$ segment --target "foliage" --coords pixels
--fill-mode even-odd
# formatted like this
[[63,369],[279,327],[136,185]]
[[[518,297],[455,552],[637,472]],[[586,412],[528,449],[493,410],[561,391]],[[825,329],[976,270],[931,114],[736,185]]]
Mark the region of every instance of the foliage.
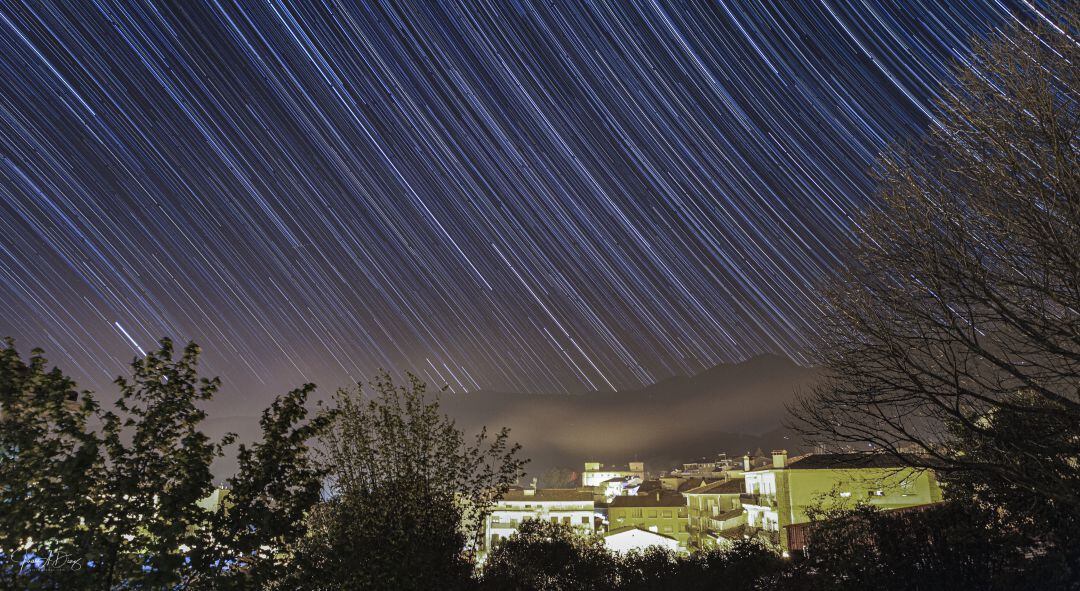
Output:
[[934,125],[921,145],[887,153],[880,168],[882,209],[858,220],[859,240],[850,270],[831,287],[820,359],[828,378],[793,410],[802,432],[817,443],[872,445],[915,466],[937,469],[950,497],[970,503],[985,503],[1009,514],[1009,522],[1023,526],[1031,553],[1057,552],[1080,579],[1075,516],[1080,515],[1080,283],[1080,157],[1080,47],[1073,38],[1080,25],[1080,11],[1074,5],[1063,7],[1054,23],[1020,23],[977,44],[973,55],[957,72],[958,84],[943,90]]
[[987,511],[969,503],[952,502],[912,509],[883,511],[866,504],[814,511],[806,555],[797,565],[795,580],[806,589],[862,590],[870,587],[887,591],[921,591],[969,589],[1067,588],[1069,576],[1056,562],[1046,562],[1044,557],[1031,556],[1024,548],[1024,535],[1015,527],[1001,521],[996,511]]
[[[76,393],[75,383],[56,369],[48,370],[42,350],[34,349],[26,363],[21,358],[9,338],[0,349],[0,585],[8,590],[76,584],[85,564],[86,530],[80,524],[93,513],[91,498],[101,464],[97,438],[87,427],[88,420],[96,410],[96,403],[88,393]],[[34,563],[51,559],[47,564]]]
[[483,567],[482,590],[544,590],[559,591],[605,589],[613,588],[616,582],[615,558],[606,551],[602,537],[582,535],[569,525],[536,520],[524,520],[517,532],[501,542],[489,555]]
[[200,532],[210,527],[211,515],[196,503],[213,492],[211,462],[222,455],[222,449],[229,441],[213,442],[198,428],[207,415],[198,405],[212,398],[221,381],[200,377],[197,371],[199,348],[189,343],[176,359],[171,340],[163,338],[158,349],[132,363],[133,375],[116,379],[121,395],[115,406],[120,414],[104,413],[103,442],[107,462],[101,496],[102,505],[96,526],[99,532],[99,555],[94,559],[106,590],[122,580],[129,588],[165,588],[185,583],[208,568],[190,559],[203,555]]
[[658,548],[618,555],[608,552],[601,536],[586,536],[565,525],[545,521],[525,520],[516,533],[497,546],[483,566],[481,585],[482,590],[569,590],[614,589],[629,591],[647,591],[668,589],[748,591],[768,587],[783,574],[788,565],[774,550],[755,540],[740,540],[728,548],[685,555]]
[[335,398],[337,414],[330,430],[322,437],[334,497],[312,512],[308,534],[297,553],[308,586],[327,589],[384,588],[404,589],[457,588],[469,585],[472,568],[472,548],[476,547],[484,520],[494,501],[522,476],[525,461],[517,457],[519,446],[510,444],[505,428],[491,439],[484,430],[471,442],[440,409],[437,398],[428,396],[425,384],[410,374],[407,386],[396,386],[388,375],[382,373],[371,385],[375,395],[365,402],[362,388],[339,391]]
[[218,567],[212,579],[216,589],[235,588],[267,589],[285,578],[293,564],[291,554],[306,532],[304,521],[309,511],[321,500],[323,481],[329,471],[313,456],[309,443],[324,433],[335,416],[329,411],[321,411],[309,421],[306,401],[316,386],[308,384],[276,399],[263,413],[260,421],[262,440],[250,446],[240,445],[238,452],[238,472],[227,480],[226,506],[216,513],[210,533],[211,559],[207,562]]
[[[0,585],[6,589],[72,589],[269,588],[282,576],[289,546],[302,536],[304,514],[319,500],[324,471],[310,454],[306,443],[329,425],[330,414],[325,412],[306,422],[305,402],[314,387],[306,386],[277,399],[262,416],[263,441],[239,449],[239,472],[230,479],[229,510],[211,514],[197,504],[212,491],[210,466],[230,440],[214,443],[198,429],[206,414],[198,406],[213,397],[219,380],[202,378],[197,371],[198,348],[191,343],[176,359],[171,341],[163,339],[160,348],[133,362],[131,378],[117,378],[120,393],[115,412],[99,413],[96,402],[85,392],[74,401],[75,383],[56,369],[50,370],[38,349],[23,363],[10,340],[0,352],[0,519]],[[87,427],[94,419],[100,422],[100,434]]]
[[771,548],[756,540],[739,540],[729,547],[699,552],[688,555],[677,555],[665,550],[651,549],[644,552],[631,552],[618,560],[618,589],[628,591],[647,591],[667,589],[683,589],[689,591],[722,589],[726,591],[746,591],[769,588],[789,565]]

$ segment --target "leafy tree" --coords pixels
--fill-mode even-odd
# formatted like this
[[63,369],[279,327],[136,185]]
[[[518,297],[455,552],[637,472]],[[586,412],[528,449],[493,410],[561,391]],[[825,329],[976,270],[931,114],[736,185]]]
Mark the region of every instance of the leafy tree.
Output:
[[657,591],[666,589],[747,591],[772,587],[789,565],[775,551],[757,540],[740,540],[728,548],[683,555],[658,548],[618,555],[608,552],[600,536],[583,535],[569,526],[543,521],[525,520],[516,533],[495,548],[483,566],[481,590],[568,590],[617,589],[625,591]]
[[687,583],[691,580],[700,580],[702,573],[697,562],[690,564],[671,551],[657,547],[653,547],[641,552],[634,551],[618,557],[616,564],[616,573],[615,578],[621,591],[647,591],[676,588],[691,590],[697,588]]
[[702,563],[702,571],[713,581],[713,585],[704,584],[697,588],[710,589],[720,588],[731,591],[744,591],[775,588],[779,578],[785,574],[789,567],[788,562],[780,556],[772,546],[756,539],[737,541],[730,547],[702,553],[692,558]]
[[12,340],[8,338],[0,350],[0,571],[2,588],[13,589],[75,587],[85,575],[85,546],[87,534],[82,522],[92,514],[91,498],[101,464],[97,438],[87,428],[87,422],[97,407],[89,393],[76,393],[75,383],[55,368],[49,370],[42,351],[35,348],[25,363],[19,355]]
[[773,550],[758,540],[740,540],[728,548],[710,550],[687,555],[677,555],[665,550],[651,549],[644,552],[631,552],[618,560],[618,589],[626,591],[647,591],[669,589],[681,589],[689,591],[722,589],[726,591],[739,591],[770,588],[776,578],[782,574],[787,567],[787,563]]
[[480,539],[484,518],[494,504],[521,475],[525,461],[517,457],[519,446],[510,444],[506,428],[490,439],[484,430],[470,443],[450,419],[441,412],[437,399],[427,395],[425,384],[410,374],[407,386],[398,386],[384,373],[371,383],[374,396],[364,401],[362,388],[339,391],[335,397],[337,416],[322,440],[330,470],[333,497],[313,510],[308,521],[308,533],[296,552],[304,580],[296,584],[321,589],[400,589],[459,588],[470,584],[472,569],[472,551]]
[[131,378],[117,378],[121,394],[116,406],[120,414],[104,413],[103,439],[107,460],[101,512],[94,526],[100,531],[99,554],[94,560],[104,590],[121,583],[127,588],[160,589],[181,586],[210,568],[191,559],[207,554],[201,550],[202,531],[210,527],[211,515],[196,503],[213,491],[210,465],[232,438],[215,443],[198,429],[207,414],[197,405],[212,398],[221,381],[200,377],[197,370],[199,349],[194,343],[187,345],[178,358],[174,358],[174,347],[170,339],[161,339],[160,348],[133,362]]
[[574,590],[611,589],[617,583],[616,560],[606,549],[600,536],[584,536],[568,525],[536,520],[525,520],[514,534],[500,543],[489,555],[483,567],[482,589],[495,591],[504,590],[568,591]]
[[827,378],[794,408],[804,434],[819,443],[870,444],[915,466],[933,468],[941,474],[948,495],[971,503],[971,495],[1009,513],[1012,523],[1027,523],[1032,552],[1069,552],[1072,572],[1080,577],[1074,518],[1080,514],[1080,273],[1080,158],[1080,45],[1076,41],[1080,11],[1073,5],[1064,7],[1053,23],[1022,23],[975,45],[974,53],[957,72],[957,84],[944,89],[933,126],[920,145],[887,153],[880,167],[882,208],[857,221],[859,236],[851,267],[829,291],[828,320],[819,355]]
[[333,412],[321,411],[308,421],[306,402],[316,386],[308,384],[277,398],[263,413],[260,421],[262,440],[250,446],[240,445],[238,452],[238,472],[228,479],[225,507],[216,513],[207,546],[210,556],[204,562],[213,566],[216,576],[209,579],[216,589],[238,588],[267,589],[284,580],[292,567],[291,556],[306,531],[304,520],[308,513],[321,500],[322,484],[329,471],[314,456],[309,443],[326,432],[333,418]]
[[871,587],[888,591],[926,591],[960,589],[976,589],[1067,588],[1068,572],[1056,567],[1060,564],[1045,562],[1045,557],[1032,556],[1024,548],[1022,532],[1013,524],[1002,522],[996,511],[987,511],[972,503],[950,502],[916,509],[884,511],[864,503],[851,507],[818,508],[811,512],[812,521],[805,558],[798,565],[796,579],[804,589],[859,590]]

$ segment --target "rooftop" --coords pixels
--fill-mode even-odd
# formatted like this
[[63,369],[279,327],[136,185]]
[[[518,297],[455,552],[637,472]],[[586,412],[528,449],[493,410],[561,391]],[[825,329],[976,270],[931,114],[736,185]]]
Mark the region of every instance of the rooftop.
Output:
[[609,505],[612,508],[662,507],[681,507],[686,505],[685,499],[681,494],[673,492],[666,492],[664,493],[652,493],[645,495],[635,495],[615,497]]
[[630,531],[638,530],[648,534],[657,536],[673,540],[677,540],[674,537],[649,530],[643,527],[637,526],[626,526],[610,530],[604,537],[608,537]]
[[846,469],[871,468],[902,468],[907,465],[899,458],[893,455],[884,453],[839,453],[827,454],[810,454],[792,459],[788,464],[788,469]]
[[744,481],[741,479],[731,479],[724,481],[718,481],[702,485],[684,492],[684,494],[739,494],[744,492]]
[[503,497],[502,501],[515,502],[592,502],[594,497],[594,492],[584,492],[577,489],[565,489],[549,488],[547,489],[536,489],[532,494],[526,494],[526,490],[510,490]]

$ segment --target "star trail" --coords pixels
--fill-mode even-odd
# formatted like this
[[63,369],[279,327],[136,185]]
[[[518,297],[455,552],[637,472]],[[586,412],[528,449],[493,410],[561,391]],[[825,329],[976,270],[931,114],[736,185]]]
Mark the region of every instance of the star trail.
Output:
[[409,370],[458,392],[488,389],[555,392],[630,388],[771,351],[800,360],[816,329],[816,282],[842,266],[842,247],[852,238],[852,214],[874,204],[869,169],[884,146],[913,138],[930,124],[933,100],[975,38],[1020,17],[1039,18],[1039,6],[1025,2],[827,0],[819,2],[332,2],[3,2],[0,9],[0,335],[12,335],[22,349],[37,346],[89,388],[101,389],[163,335],[202,344],[209,373],[221,374],[232,397],[260,401],[308,380],[330,388],[368,377],[378,368]]

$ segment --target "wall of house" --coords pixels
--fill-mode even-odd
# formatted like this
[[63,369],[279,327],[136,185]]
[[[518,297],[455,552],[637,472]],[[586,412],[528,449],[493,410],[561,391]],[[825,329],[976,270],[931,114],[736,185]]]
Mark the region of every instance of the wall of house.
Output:
[[889,509],[934,503],[941,500],[941,491],[932,472],[909,469],[869,468],[835,470],[787,470],[787,488],[789,493],[781,507],[781,525],[809,522],[806,509],[823,502],[829,507],[836,504],[853,506],[856,502],[863,501],[884,509]]
[[655,528],[656,532],[676,538],[682,548],[687,548],[689,543],[688,518],[687,507],[683,505],[674,507],[610,507],[608,511],[609,525],[611,530],[629,526],[641,527],[645,529]]

